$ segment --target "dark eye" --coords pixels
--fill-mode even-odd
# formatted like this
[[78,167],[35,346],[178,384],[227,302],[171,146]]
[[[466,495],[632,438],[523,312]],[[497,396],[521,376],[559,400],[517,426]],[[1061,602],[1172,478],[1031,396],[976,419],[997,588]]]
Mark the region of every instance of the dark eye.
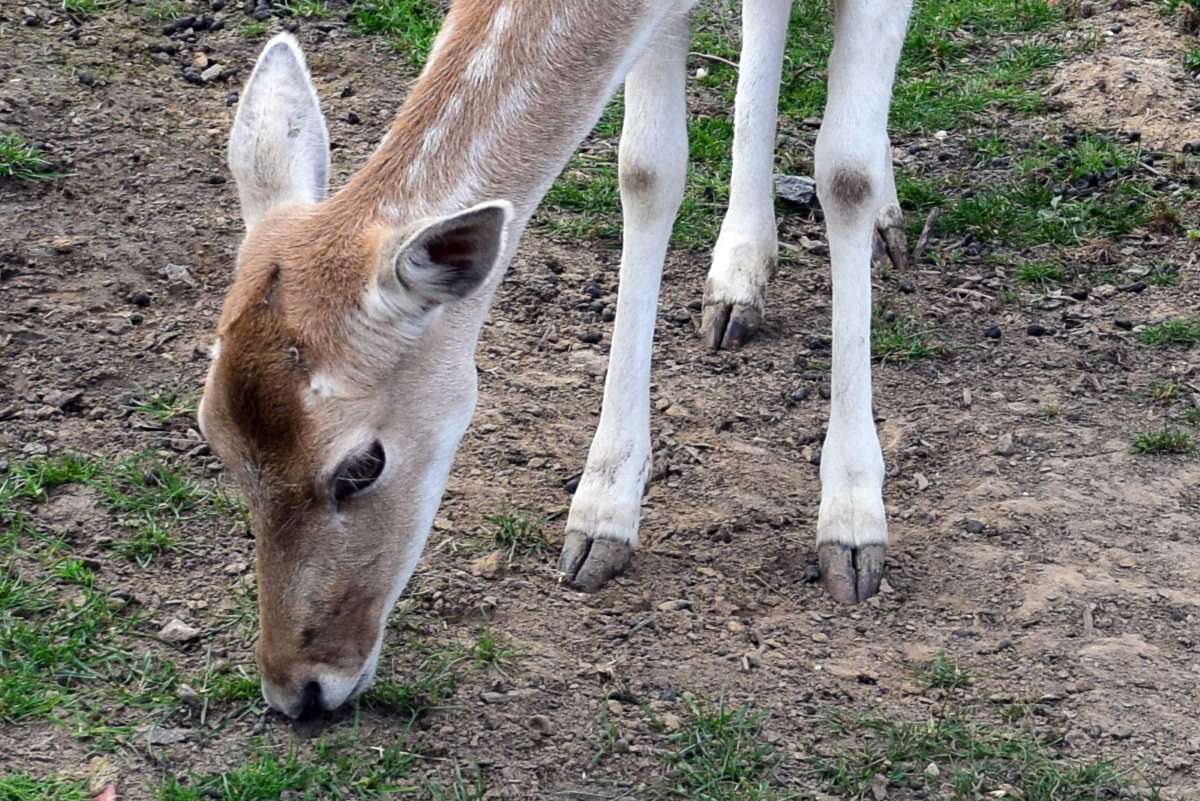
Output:
[[336,502],[340,502],[369,488],[380,477],[386,462],[384,449],[379,441],[375,441],[366,451],[348,458],[340,465],[333,479],[331,492]]

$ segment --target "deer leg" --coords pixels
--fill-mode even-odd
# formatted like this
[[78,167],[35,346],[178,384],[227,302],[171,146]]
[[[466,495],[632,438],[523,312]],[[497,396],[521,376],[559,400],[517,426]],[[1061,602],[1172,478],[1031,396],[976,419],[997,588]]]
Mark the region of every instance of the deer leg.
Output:
[[870,329],[872,244],[879,215],[888,199],[890,154],[886,128],[892,86],[912,0],[840,0],[837,6],[834,46],[829,65],[829,98],[817,142],[815,176],[828,231],[833,281],[833,345],[830,419],[821,462],[822,493],[818,524],[818,552],[824,586],[831,595],[845,603],[858,603],[876,592],[881,579],[887,534],[882,492],[884,464],[872,412]]
[[735,107],[733,157],[729,204],[714,251],[705,291],[701,335],[707,348],[740,347],[762,323],[767,282],[775,273],[778,256],[777,228],[774,213],[772,179],[779,89],[791,0],[746,0],[743,6],[743,43]]
[[563,580],[592,592],[625,567],[636,547],[641,500],[651,467],[649,387],[652,343],[663,263],[673,222],[683,195],[687,155],[684,85],[690,18],[685,14],[668,19],[628,74],[625,83],[625,115],[619,153],[619,177],[624,227],[619,292],[601,414],[583,475],[571,505],[559,567]]

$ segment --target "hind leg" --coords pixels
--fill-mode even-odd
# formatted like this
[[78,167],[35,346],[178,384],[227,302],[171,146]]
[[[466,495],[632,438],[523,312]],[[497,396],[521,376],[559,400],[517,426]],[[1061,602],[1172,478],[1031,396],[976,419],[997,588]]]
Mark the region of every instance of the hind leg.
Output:
[[743,7],[743,44],[735,107],[734,136],[729,206],[715,247],[705,290],[701,336],[707,348],[739,348],[762,323],[767,283],[776,271],[778,248],[772,184],[779,89],[791,0],[746,0]]

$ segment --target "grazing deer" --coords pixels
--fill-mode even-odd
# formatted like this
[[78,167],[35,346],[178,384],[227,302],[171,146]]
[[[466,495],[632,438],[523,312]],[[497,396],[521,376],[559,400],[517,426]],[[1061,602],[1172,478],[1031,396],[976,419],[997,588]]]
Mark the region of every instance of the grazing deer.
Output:
[[[601,418],[569,516],[560,569],[566,581],[593,590],[625,566],[636,546],[640,502],[650,469],[649,389],[651,346],[665,248],[684,188],[686,163],[685,78],[691,0],[459,0],[451,7],[425,68],[382,145],[340,191],[327,198],[330,143],[297,41],[284,33],[266,44],[242,96],[228,148],[247,232],[220,319],[199,417],[204,432],[246,495],[256,536],[261,632],[257,651],[266,701],[290,717],[306,717],[341,704],[366,689],[374,675],[386,619],[418,561],[476,399],[474,352],[484,317],[531,214],[620,82],[625,82],[625,123],[618,156],[624,230],[619,295]],[[834,285],[832,407],[822,462],[818,548],[825,586],[840,601],[855,603],[877,590],[886,542],[881,453],[872,415],[869,342],[871,257],[876,228],[895,239],[900,225],[886,127],[891,87],[912,0],[837,0],[827,110],[816,146],[816,179],[828,226]],[[771,184],[776,112],[790,0],[744,0],[744,44],[738,84],[730,209],[721,229],[705,294],[702,338],[712,347],[738,347],[761,320],[765,288],[778,256]]]

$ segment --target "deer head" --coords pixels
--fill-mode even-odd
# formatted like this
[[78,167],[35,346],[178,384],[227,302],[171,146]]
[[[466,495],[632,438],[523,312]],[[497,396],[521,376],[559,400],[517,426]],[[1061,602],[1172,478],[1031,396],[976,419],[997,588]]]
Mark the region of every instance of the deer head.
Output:
[[374,675],[387,616],[417,563],[441,497],[455,451],[473,411],[476,394],[472,336],[463,336],[454,310],[493,276],[504,252],[512,207],[501,199],[433,218],[402,212],[431,208],[427,198],[390,195],[385,214],[380,198],[345,190],[326,200],[330,149],[325,124],[299,46],[289,35],[278,35],[267,44],[244,90],[231,136],[229,162],[238,186],[247,232],[220,319],[199,416],[201,428],[245,495],[255,536],[261,634],[257,646],[264,696],[271,706],[294,718],[336,707],[366,689]]

